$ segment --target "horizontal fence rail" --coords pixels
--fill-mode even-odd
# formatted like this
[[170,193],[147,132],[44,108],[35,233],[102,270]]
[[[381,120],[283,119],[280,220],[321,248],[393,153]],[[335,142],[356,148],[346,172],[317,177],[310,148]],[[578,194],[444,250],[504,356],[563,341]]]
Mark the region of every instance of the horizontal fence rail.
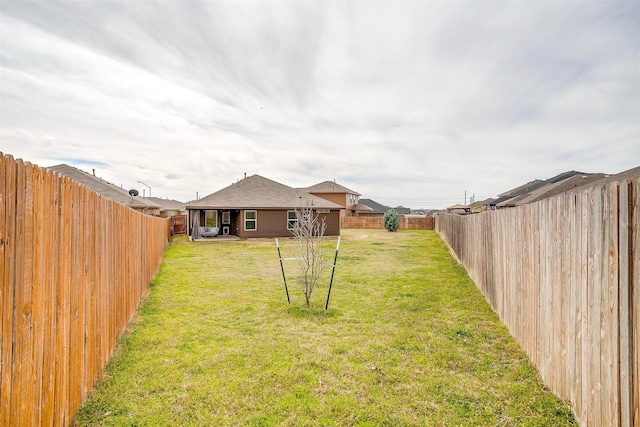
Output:
[[558,396],[569,401],[581,426],[640,426],[640,318],[640,264],[638,248],[640,241],[640,180],[628,180],[561,195],[524,206],[464,216],[441,214],[436,218],[436,229],[538,369],[545,384]]
[[105,198],[65,177],[0,153],[0,315],[1,323],[0,362],[0,426],[32,425],[69,425],[113,352],[117,340],[131,320],[161,261],[169,239],[169,220],[147,216]]
[[[361,216],[357,217],[341,217],[341,228],[362,229],[384,229],[383,218],[382,216]],[[435,218],[431,216],[421,217],[408,217],[400,215],[399,218],[399,229],[407,229],[411,230],[422,229],[426,229],[431,230],[435,229]]]

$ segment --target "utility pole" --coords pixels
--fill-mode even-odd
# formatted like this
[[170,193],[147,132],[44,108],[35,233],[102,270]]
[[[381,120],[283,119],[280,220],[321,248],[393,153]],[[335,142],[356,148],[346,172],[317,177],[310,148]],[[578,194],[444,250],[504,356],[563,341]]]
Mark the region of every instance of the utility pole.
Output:
[[465,189],[464,202],[465,207],[467,204],[467,192]]
[[[149,197],[151,197],[151,187],[143,182],[142,181],[138,181],[138,183],[140,183],[147,187],[149,190]],[[144,193],[144,188],[143,191],[143,198],[145,198]]]

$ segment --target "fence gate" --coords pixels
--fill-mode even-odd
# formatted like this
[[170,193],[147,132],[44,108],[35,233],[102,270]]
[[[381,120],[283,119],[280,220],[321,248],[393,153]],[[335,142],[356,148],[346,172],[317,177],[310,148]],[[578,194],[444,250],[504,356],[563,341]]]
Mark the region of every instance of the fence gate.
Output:
[[171,231],[172,235],[181,234],[185,234],[186,232],[186,215],[176,215],[171,217]]

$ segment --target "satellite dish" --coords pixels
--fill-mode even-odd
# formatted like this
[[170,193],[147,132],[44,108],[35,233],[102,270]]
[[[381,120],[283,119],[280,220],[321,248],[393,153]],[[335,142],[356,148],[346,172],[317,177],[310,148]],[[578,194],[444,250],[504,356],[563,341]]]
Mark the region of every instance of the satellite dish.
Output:
[[134,197],[139,195],[139,193],[136,189],[133,189],[129,190],[129,192],[130,196]]

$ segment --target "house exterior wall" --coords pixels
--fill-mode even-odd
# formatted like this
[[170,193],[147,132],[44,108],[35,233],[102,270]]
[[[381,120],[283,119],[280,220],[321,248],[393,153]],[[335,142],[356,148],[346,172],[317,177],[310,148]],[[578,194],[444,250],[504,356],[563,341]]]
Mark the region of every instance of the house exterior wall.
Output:
[[[254,231],[245,230],[244,223],[244,215],[245,211],[241,210],[238,216],[237,229],[237,235],[242,238],[258,238],[281,237],[292,237],[291,231],[287,229],[287,210],[257,210],[257,229]],[[327,226],[324,236],[336,236],[340,234],[340,211],[333,210],[325,214],[319,214],[319,218],[324,218]]]
[[344,207],[340,212],[341,217],[350,216],[354,215],[353,208],[357,203],[351,203],[349,199],[349,195],[354,195],[357,201],[358,200],[358,196],[351,193],[311,193],[316,196],[340,205]]
[[319,214],[319,218],[320,220],[324,218],[327,227],[325,232],[325,236],[340,236],[340,228],[341,224],[340,219],[342,210],[331,211],[327,214]]
[[347,206],[347,197],[346,193],[311,193],[314,195],[342,206],[346,208]]

